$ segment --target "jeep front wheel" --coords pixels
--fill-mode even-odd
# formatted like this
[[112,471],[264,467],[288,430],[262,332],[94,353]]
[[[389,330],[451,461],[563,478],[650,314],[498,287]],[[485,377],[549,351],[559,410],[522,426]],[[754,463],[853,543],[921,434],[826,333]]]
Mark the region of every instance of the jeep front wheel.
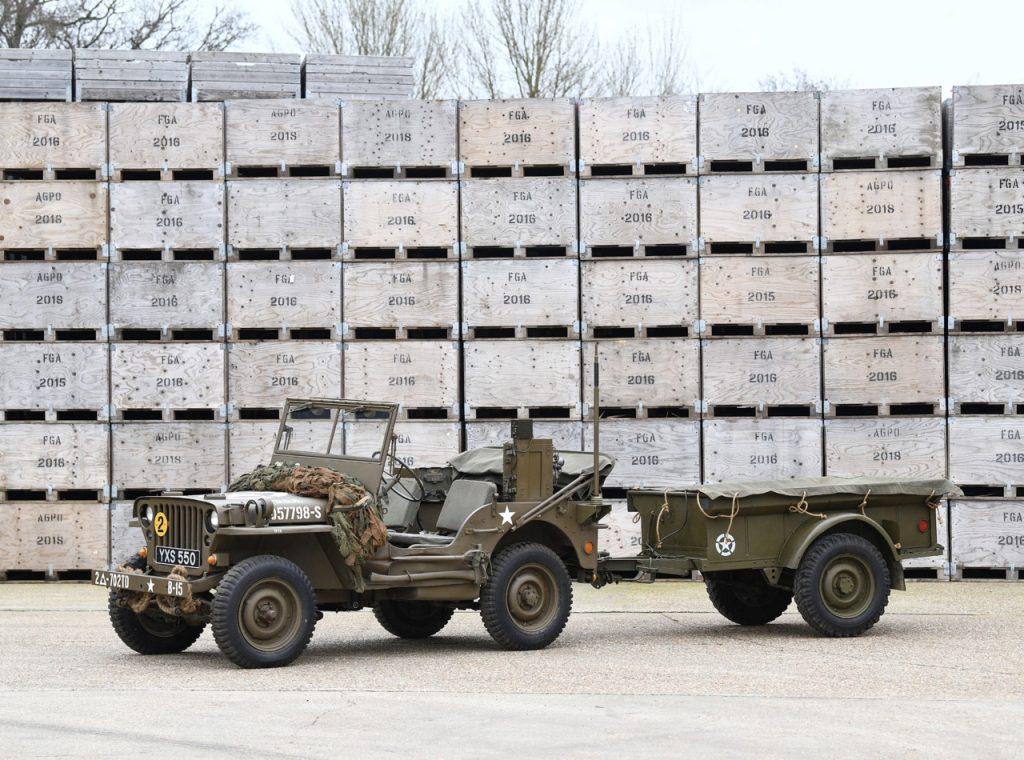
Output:
[[310,641],[316,621],[316,611],[314,591],[308,578],[298,566],[282,557],[263,555],[246,559],[230,569],[218,585],[212,606],[211,627],[218,647],[233,662],[243,668],[279,667],[290,663],[302,653]]
[[454,608],[441,606],[432,602],[393,600],[382,600],[375,603],[373,611],[378,622],[390,633],[401,638],[412,639],[420,639],[430,637],[444,628],[454,614]]
[[112,592],[109,601],[109,616],[115,632],[122,641],[131,649],[143,655],[154,655],[178,653],[187,650],[201,635],[205,625],[191,625],[179,618],[170,617],[156,611],[147,610],[137,614],[119,600],[117,592]]
[[776,619],[788,608],[793,596],[791,591],[769,585],[760,570],[731,571],[704,573],[704,579],[709,597],[716,610],[729,620],[740,625],[749,626],[764,625]]
[[571,582],[564,564],[558,556],[547,547],[532,543],[514,544],[503,550],[492,559],[492,575],[481,591],[481,615],[487,631],[498,644],[508,650],[531,650],[545,647],[556,639],[563,630],[570,615],[572,599]]

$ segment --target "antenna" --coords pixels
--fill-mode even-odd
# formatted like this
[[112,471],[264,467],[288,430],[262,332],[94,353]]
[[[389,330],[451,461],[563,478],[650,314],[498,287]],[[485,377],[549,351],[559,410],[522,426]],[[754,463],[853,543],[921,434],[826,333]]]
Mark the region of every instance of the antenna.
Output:
[[599,453],[600,443],[599,423],[600,417],[599,365],[599,359],[598,355],[599,343],[594,342],[593,377],[593,423],[594,427],[593,436],[593,483],[591,499],[602,500],[600,477],[600,457]]

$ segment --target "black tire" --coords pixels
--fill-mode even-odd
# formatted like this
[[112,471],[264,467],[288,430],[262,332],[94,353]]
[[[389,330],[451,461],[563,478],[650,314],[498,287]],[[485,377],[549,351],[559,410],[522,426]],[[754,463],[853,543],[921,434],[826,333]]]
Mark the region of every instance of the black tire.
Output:
[[373,610],[375,617],[385,630],[398,637],[408,639],[420,639],[427,638],[441,631],[454,615],[454,609],[430,602],[418,601],[382,600],[375,603]]
[[732,622],[745,626],[757,626],[769,623],[779,617],[789,606],[793,597],[793,592],[789,590],[770,586],[760,571],[756,570],[732,571],[705,573],[704,578],[709,598],[718,612]]
[[498,644],[508,650],[531,650],[544,648],[558,638],[570,616],[572,601],[572,587],[566,567],[558,556],[547,547],[534,543],[521,543],[507,547],[492,558],[491,579],[482,587],[480,602],[482,619],[487,631]]
[[817,540],[804,555],[796,572],[794,584],[794,594],[798,608],[805,621],[818,632],[831,637],[851,637],[859,635],[870,629],[880,618],[887,604],[891,582],[889,569],[883,555],[875,545],[860,536],[846,533],[838,533],[825,536]]
[[317,618],[317,612],[313,587],[305,573],[289,560],[274,555],[260,555],[243,560],[228,571],[217,587],[212,606],[211,625],[217,646],[235,664],[244,668],[280,667],[294,661],[306,648],[312,636]]
[[[143,655],[157,655],[178,653],[186,650],[199,638],[206,624],[194,625],[187,624],[183,619],[167,616],[155,610],[147,610],[141,613],[136,613],[119,602],[120,593],[112,590],[109,597],[108,610],[110,619],[115,632],[122,641],[131,649]],[[146,570],[146,560],[136,557],[124,564],[139,570]]]

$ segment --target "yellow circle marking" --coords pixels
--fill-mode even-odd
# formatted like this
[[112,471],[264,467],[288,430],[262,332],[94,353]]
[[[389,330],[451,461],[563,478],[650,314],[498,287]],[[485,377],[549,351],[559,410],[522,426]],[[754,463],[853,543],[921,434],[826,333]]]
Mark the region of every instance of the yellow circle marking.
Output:
[[158,512],[155,516],[153,522],[154,530],[157,536],[162,537],[166,534],[169,526],[169,522],[166,514],[162,512]]

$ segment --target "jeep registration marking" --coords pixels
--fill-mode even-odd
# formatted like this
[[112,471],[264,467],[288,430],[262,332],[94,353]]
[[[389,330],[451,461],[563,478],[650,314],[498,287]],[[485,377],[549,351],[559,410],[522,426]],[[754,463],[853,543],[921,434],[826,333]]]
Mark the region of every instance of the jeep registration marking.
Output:
[[272,519],[278,521],[297,521],[320,520],[322,517],[322,508],[318,505],[313,506],[303,505],[290,505],[286,506],[274,505]]

